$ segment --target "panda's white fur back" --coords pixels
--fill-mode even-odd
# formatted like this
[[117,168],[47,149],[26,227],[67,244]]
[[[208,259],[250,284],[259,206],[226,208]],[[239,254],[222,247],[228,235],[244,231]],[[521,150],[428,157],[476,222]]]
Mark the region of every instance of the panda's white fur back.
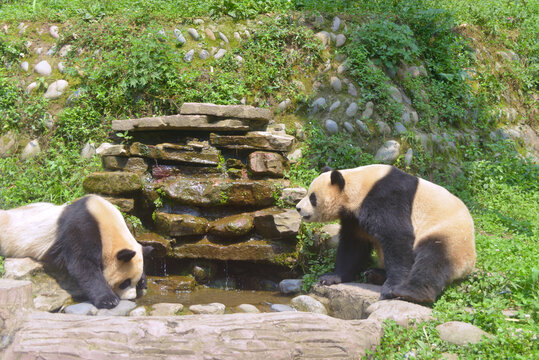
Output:
[[58,206],[50,203],[36,203],[25,206],[9,210],[0,210],[0,255],[7,257],[31,257],[40,261],[50,248],[56,239],[57,221],[64,209],[66,205],[62,205]]

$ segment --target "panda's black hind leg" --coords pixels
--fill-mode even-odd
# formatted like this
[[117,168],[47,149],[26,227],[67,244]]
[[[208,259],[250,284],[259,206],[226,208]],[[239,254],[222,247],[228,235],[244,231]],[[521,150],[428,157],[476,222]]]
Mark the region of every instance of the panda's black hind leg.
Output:
[[433,303],[444,288],[448,282],[452,271],[451,263],[448,258],[442,241],[436,238],[430,238],[423,241],[415,248],[415,260],[411,270],[407,278],[400,284],[394,287],[392,293],[396,297],[418,303]]

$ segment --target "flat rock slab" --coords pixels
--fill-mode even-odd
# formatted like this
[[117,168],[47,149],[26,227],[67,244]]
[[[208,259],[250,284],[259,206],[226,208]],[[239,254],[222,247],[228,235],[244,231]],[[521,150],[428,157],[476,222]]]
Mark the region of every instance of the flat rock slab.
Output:
[[131,145],[129,150],[131,155],[145,158],[172,161],[182,163],[203,165],[216,166],[219,164],[219,154],[217,150],[209,146],[203,146],[200,148],[189,145],[181,145],[165,143],[156,145],[148,145],[136,142]]
[[266,122],[258,120],[252,121],[248,119],[232,118],[219,118],[203,115],[171,115],[169,116],[149,117],[145,118],[122,120],[112,120],[112,129],[115,131],[157,131],[168,130],[191,131],[214,131],[223,132],[246,131],[260,129]]
[[142,186],[142,180],[140,174],[129,172],[122,172],[99,172],[93,173],[86,177],[83,182],[83,188],[88,193],[95,193],[109,195],[118,195],[129,194],[141,190]]
[[255,206],[260,207],[273,205],[274,201],[273,194],[274,190],[274,186],[271,182],[265,181],[255,181],[243,180],[231,181],[220,178],[200,178],[178,177],[169,180],[163,185],[163,189],[168,197],[179,204],[207,207],[220,206]]
[[239,150],[258,150],[284,152],[290,151],[294,142],[294,136],[283,134],[275,134],[270,132],[258,131],[248,133],[244,136],[240,135],[218,135],[214,133],[210,134],[210,143],[214,146],[220,148]]
[[308,358],[331,359],[359,359],[368,350],[374,350],[380,341],[382,333],[381,324],[370,320],[354,321],[345,321],[318,314],[298,312],[252,314],[206,315],[166,317],[94,317],[36,312],[23,315],[21,328],[15,334],[9,347],[0,354],[2,359],[117,359],[121,357],[131,359],[164,359],[179,358],[187,360],[194,359],[283,359]]
[[206,103],[184,103],[181,108],[180,113],[182,115],[208,115],[212,116],[245,119],[262,120],[260,121],[268,122],[272,117],[272,113],[270,109],[258,108],[247,105],[218,105]]
[[275,262],[277,257],[283,253],[289,252],[293,250],[292,246],[287,247],[283,245],[265,240],[257,240],[253,239],[228,245],[219,243],[211,242],[206,236],[202,240],[192,243],[181,244],[174,247],[169,255],[174,258],[179,258],[221,260],[248,261],[252,261]]
[[355,283],[344,283],[330,286],[316,285],[312,288],[311,293],[317,297],[325,298],[327,302],[329,315],[342,319],[348,320],[357,319],[363,319],[368,317],[367,308],[379,300],[381,286],[369,284]]

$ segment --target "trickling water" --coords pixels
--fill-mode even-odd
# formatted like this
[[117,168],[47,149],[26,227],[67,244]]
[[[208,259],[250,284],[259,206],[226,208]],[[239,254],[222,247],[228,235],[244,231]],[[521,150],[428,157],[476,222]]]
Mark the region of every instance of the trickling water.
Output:
[[225,261],[225,267],[224,265],[225,271],[225,290],[229,290],[229,285],[228,287],[229,281],[229,276],[228,265],[228,261]]

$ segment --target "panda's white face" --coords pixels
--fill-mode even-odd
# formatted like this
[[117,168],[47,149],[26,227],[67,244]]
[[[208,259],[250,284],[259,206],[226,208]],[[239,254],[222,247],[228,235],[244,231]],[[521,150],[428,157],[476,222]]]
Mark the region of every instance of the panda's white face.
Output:
[[336,220],[339,218],[339,214],[344,202],[344,192],[338,187],[340,186],[331,183],[330,172],[326,172],[317,177],[310,185],[307,195],[297,204],[296,209],[306,222],[326,222]]

